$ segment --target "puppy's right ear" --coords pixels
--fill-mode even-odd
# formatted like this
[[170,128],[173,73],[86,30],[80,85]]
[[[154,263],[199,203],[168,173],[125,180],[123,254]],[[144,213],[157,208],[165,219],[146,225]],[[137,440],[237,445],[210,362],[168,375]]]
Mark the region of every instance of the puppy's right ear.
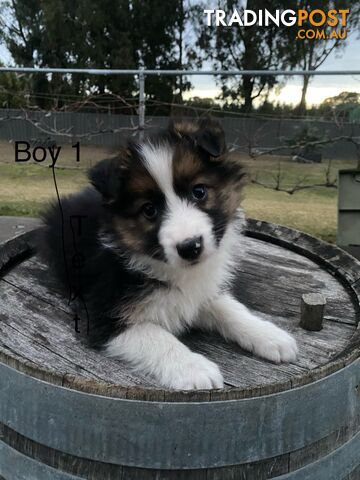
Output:
[[110,204],[114,203],[120,191],[122,178],[124,174],[125,167],[121,157],[119,156],[113,158],[102,160],[90,169],[88,173],[88,177],[91,183],[98,191],[102,196],[105,204]]

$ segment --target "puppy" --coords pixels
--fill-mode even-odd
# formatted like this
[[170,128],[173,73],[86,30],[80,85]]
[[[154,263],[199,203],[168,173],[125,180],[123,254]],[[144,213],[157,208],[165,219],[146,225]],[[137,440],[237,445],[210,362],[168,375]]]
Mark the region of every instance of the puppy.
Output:
[[[108,356],[120,358],[165,387],[173,389],[207,389],[223,387],[223,377],[217,365],[186,347],[177,337],[192,327],[214,331],[258,356],[277,363],[294,361],[297,355],[296,342],[288,333],[252,313],[228,293],[233,272],[241,255],[243,215],[239,208],[244,175],[243,167],[228,156],[221,125],[210,118],[196,122],[176,122],[160,133],[151,135],[142,142],[130,142],[116,157],[101,161],[88,172],[91,185],[83,191],[62,200],[61,205],[54,205],[43,215],[45,226],[43,242],[45,255],[58,277],[76,296],[85,301],[90,320],[89,338],[91,345],[100,349]],[[75,241],[73,220],[82,217],[81,234]],[[76,269],[72,260],[80,251],[83,261],[82,269]]]

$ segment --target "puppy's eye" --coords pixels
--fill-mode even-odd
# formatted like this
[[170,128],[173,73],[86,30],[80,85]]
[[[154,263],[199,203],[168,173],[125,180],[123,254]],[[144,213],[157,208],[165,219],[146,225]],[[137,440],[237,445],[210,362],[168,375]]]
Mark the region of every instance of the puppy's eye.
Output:
[[199,185],[195,185],[192,189],[192,194],[195,200],[204,200],[208,197],[207,196],[208,191],[206,186],[202,184],[197,184]]
[[146,219],[147,218],[149,220],[155,220],[157,216],[158,212],[155,206],[150,201],[142,206],[142,212]]

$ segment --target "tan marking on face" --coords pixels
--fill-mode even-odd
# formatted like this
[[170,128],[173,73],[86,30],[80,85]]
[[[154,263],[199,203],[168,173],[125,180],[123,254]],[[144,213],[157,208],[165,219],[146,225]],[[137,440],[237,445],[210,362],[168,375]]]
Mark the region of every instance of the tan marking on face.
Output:
[[158,186],[155,181],[147,170],[143,166],[139,164],[134,168],[130,172],[129,179],[127,187],[129,191],[137,195],[144,195],[146,196],[149,192],[157,190]]
[[217,186],[218,194],[219,201],[225,206],[227,212],[231,215],[235,214],[236,211],[240,206],[243,199],[243,189],[246,183],[246,177],[243,168],[240,164],[232,162],[231,159],[225,159],[237,167],[238,167],[235,176],[226,178],[219,182]]
[[139,161],[132,164],[128,170],[127,180],[123,187],[132,198],[131,203],[127,207],[127,215],[115,216],[112,221],[114,230],[116,233],[121,244],[126,246],[129,250],[134,252],[143,253],[146,247],[146,240],[149,234],[155,229],[154,223],[149,222],[141,213],[141,207],[146,203],[150,201],[153,193],[159,190],[157,183],[146,169]]
[[[211,209],[216,209],[220,207],[231,216],[236,212],[240,205],[242,200],[242,194],[244,183],[244,177],[241,176],[243,169],[240,163],[225,155],[215,160],[219,167],[218,169],[215,164],[213,169],[207,169],[202,160],[194,151],[185,149],[180,145],[175,152],[173,162],[173,174],[176,179],[188,187],[190,192],[192,187],[198,184],[205,184],[208,188],[208,198],[199,204],[200,208]],[[230,173],[227,177],[220,173],[220,168],[224,166],[229,166]]]
[[178,147],[175,152],[173,160],[173,178],[181,180],[187,180],[191,181],[194,177],[200,173],[203,166],[201,160],[194,152]]
[[[237,165],[235,171],[230,170],[232,173],[227,176],[217,175],[217,171],[216,167],[210,174],[205,173],[195,177],[193,184],[194,185],[198,183],[206,185],[208,188],[208,197],[205,204],[205,207],[211,209],[215,209],[220,207],[229,214],[230,217],[234,215],[237,209],[240,207],[243,196],[243,188],[245,183],[241,165]],[[229,161],[225,156],[222,160],[223,164]]]
[[146,220],[145,218],[140,215],[135,216],[137,217],[129,218],[115,218],[113,221],[113,226],[114,230],[118,236],[120,242],[124,245],[131,251],[135,251],[143,254],[145,247],[145,241],[146,235],[150,233],[153,229],[154,225]]
[[225,206],[226,210],[230,215],[231,216],[235,214],[236,210],[240,207],[242,199],[242,192],[237,189],[233,189],[229,188],[226,192],[221,192],[220,195],[220,200]]

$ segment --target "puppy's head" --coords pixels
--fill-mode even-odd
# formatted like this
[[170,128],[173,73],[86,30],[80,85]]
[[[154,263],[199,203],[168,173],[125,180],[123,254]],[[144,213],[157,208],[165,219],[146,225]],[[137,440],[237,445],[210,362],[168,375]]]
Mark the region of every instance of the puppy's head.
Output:
[[209,119],[196,122],[174,122],[169,125],[168,129],[139,143],[131,143],[115,158],[102,161],[90,170],[89,177],[92,184],[102,195],[105,208],[109,211],[113,242],[117,248],[129,254],[141,254],[175,266],[185,268],[206,260],[218,249],[229,224],[234,218],[240,202],[244,173],[240,164],[230,159],[227,153],[224,133],[219,123]]

